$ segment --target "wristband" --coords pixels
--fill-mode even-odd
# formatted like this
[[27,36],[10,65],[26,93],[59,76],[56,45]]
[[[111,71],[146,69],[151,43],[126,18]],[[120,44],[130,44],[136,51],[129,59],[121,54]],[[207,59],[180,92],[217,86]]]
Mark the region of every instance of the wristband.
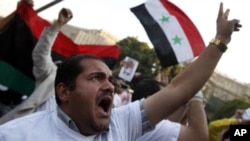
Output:
[[195,102],[199,102],[204,105],[206,104],[206,100],[202,98],[197,97],[193,97],[186,105],[188,107],[191,103],[197,101]]
[[218,47],[219,50],[223,53],[227,50],[227,46],[222,42],[221,41],[220,39],[215,38],[211,40],[210,43],[210,44],[214,44],[217,48]]

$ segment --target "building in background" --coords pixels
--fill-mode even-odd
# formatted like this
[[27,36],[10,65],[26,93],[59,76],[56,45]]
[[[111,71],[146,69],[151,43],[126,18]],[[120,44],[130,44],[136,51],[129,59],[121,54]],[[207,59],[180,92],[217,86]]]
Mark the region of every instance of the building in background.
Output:
[[107,31],[102,29],[103,30],[89,29],[80,28],[73,26],[69,25],[65,25],[62,29],[62,32],[67,36],[73,40],[76,44],[98,44],[109,45],[113,45],[115,44],[120,40],[117,38]]
[[250,98],[250,84],[242,83],[225,75],[222,74],[215,71],[211,77],[210,77],[209,81],[205,84],[204,89],[207,98],[210,98],[208,97],[213,96],[225,101],[233,100],[239,98]]

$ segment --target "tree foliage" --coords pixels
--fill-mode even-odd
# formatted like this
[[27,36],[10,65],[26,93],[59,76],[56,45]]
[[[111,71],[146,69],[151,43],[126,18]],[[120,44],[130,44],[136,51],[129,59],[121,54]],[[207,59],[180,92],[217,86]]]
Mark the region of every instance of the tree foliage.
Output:
[[[150,79],[155,79],[158,73],[162,72],[168,74],[169,80],[172,80],[181,70],[182,72],[182,66],[180,65],[171,66],[167,68],[162,69],[160,65],[160,62],[158,58],[154,49],[155,48],[150,48],[146,42],[144,42],[138,41],[138,39],[134,37],[128,37],[118,42],[117,45],[120,47],[121,51],[121,52],[120,56],[118,60],[119,62],[125,58],[127,56],[131,57],[139,61],[139,66],[138,64],[137,72],[140,72],[141,74],[142,75],[138,78],[133,79],[133,83],[137,83],[139,80],[147,78]],[[119,64],[118,63],[116,67],[118,67]]]
[[[213,113],[214,113],[218,110],[218,106],[219,108],[224,102],[224,101],[216,97],[214,97],[213,95],[211,96],[207,99],[206,108],[205,106],[206,110],[207,111]],[[204,93],[206,93],[205,90]]]
[[212,119],[213,120],[224,118],[228,118],[234,115],[235,111],[238,109],[245,109],[249,107],[250,107],[250,102],[245,99],[235,99],[235,100],[224,102],[218,109],[213,116]]
[[168,74],[169,83],[170,82],[171,82],[173,78],[183,70],[183,66],[181,64],[177,64],[177,65],[170,66],[166,68],[163,69],[162,72]]
[[132,37],[128,37],[118,42],[118,45],[121,49],[120,59],[119,57],[118,61],[120,61],[122,60],[127,56],[131,57],[139,61],[139,66],[138,64],[137,72],[141,72],[142,77],[145,78],[154,78],[159,70],[159,61],[154,50],[155,49],[150,48],[147,43],[138,41],[136,38]]

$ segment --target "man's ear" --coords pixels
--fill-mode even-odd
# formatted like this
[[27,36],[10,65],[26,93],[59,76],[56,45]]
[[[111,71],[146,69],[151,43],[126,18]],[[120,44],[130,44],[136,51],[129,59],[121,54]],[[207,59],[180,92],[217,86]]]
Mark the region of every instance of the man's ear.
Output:
[[70,95],[68,87],[63,83],[59,83],[56,87],[56,92],[59,98],[62,102],[67,102],[69,99],[69,95]]

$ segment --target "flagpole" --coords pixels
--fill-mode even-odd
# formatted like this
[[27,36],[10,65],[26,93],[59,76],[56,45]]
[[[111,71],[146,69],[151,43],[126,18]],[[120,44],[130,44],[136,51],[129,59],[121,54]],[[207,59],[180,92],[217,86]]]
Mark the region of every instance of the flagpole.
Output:
[[56,4],[64,0],[55,0],[37,9],[36,12],[38,13]]

